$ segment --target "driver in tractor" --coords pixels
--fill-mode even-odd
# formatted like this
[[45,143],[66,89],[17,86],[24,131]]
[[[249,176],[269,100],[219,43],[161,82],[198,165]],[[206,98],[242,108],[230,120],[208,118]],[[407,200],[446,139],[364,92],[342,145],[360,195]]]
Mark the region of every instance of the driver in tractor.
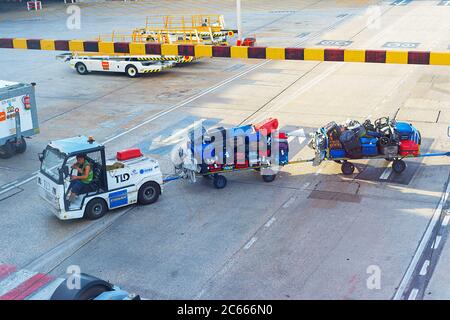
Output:
[[91,165],[86,159],[86,155],[82,154],[76,155],[76,162],[70,167],[77,171],[77,175],[72,175],[71,180],[69,187],[70,192],[67,201],[72,202],[78,195],[88,193],[90,190],[90,184],[92,183],[94,176],[93,170]]

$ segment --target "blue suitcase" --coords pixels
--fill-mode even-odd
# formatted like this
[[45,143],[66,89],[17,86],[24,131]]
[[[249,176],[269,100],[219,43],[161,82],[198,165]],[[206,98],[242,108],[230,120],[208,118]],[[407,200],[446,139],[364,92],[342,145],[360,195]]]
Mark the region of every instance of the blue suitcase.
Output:
[[395,127],[395,131],[399,134],[400,140],[412,140],[412,136],[415,130],[414,129],[411,125],[411,124],[404,122],[397,122]]
[[364,138],[360,138],[362,148],[362,152],[363,156],[373,156],[378,155],[377,138],[373,138],[363,137]]
[[330,152],[330,157],[334,159],[335,158],[344,158],[346,157],[346,153],[344,149],[331,149]]

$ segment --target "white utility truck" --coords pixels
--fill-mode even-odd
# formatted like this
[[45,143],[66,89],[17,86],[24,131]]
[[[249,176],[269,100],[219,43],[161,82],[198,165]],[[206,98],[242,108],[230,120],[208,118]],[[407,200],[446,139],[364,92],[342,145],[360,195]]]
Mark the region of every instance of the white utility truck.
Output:
[[34,83],[29,84],[10,82],[0,80],[0,158],[6,159],[11,157],[15,154],[25,152],[27,147],[25,139],[39,133],[38,118],[36,106]]
[[[85,218],[93,220],[102,217],[108,210],[126,206],[137,203],[147,205],[156,202],[162,192],[163,179],[159,164],[156,160],[142,155],[140,149],[130,149],[118,152],[115,159],[105,160],[105,146],[95,142],[92,137],[79,136],[71,138],[49,142],[43,153],[39,155],[41,166],[38,176],[39,194],[53,210],[58,218],[62,220]],[[77,171],[71,168],[76,162],[76,155],[84,155],[93,172],[93,178],[89,186],[89,193],[81,194],[70,203],[68,199],[70,181],[72,175],[76,175]]]
[[107,56],[93,55],[63,54],[56,57],[59,59],[69,63],[70,67],[74,68],[79,74],[84,75],[94,71],[97,72],[114,72],[125,73],[130,77],[134,78],[141,74],[152,73],[156,73],[173,67],[181,60],[177,56],[173,56],[173,59],[164,60],[161,56]]

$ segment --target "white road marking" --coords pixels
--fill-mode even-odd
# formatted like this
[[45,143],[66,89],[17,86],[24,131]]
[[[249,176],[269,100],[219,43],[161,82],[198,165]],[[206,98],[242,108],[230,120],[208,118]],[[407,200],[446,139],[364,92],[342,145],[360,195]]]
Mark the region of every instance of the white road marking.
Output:
[[247,250],[255,243],[257,239],[256,237],[252,237],[248,243],[244,246],[244,249]]
[[388,179],[392,172],[392,168],[391,167],[387,167],[382,174],[379,179],[384,180]]
[[450,215],[448,215],[444,217],[442,224],[443,227],[444,225],[444,227],[448,225],[450,219]]
[[442,236],[441,238],[441,236],[437,236],[433,245],[432,249],[435,250],[438,248],[441,241]]
[[38,291],[38,292],[28,297],[26,300],[49,300],[57,288],[62,282],[66,281],[66,279],[61,278],[57,278]]
[[302,190],[304,190],[311,184],[308,182],[306,183],[302,186]]
[[189,131],[197,126],[201,126],[202,124],[206,119],[201,119],[196,121],[191,125],[178,131],[173,134],[172,134],[166,139],[158,143],[165,144],[174,144],[178,142],[185,136],[186,136]]
[[408,298],[408,300],[415,300],[419,291],[418,289],[414,288],[415,289],[411,290],[411,292]]
[[294,197],[292,197],[285,202],[282,207],[286,209],[287,208],[294,202],[295,202],[296,198],[297,197],[292,196]]
[[11,186],[4,189],[0,191],[0,195],[10,191],[11,190],[29,182],[33,180],[37,177],[37,172],[35,172],[28,178],[15,184],[16,185],[11,185]]
[[414,271],[424,251],[427,244],[431,238],[433,230],[439,219],[443,210],[443,207],[447,200],[450,192],[450,183],[448,183],[447,188],[440,201],[438,206],[434,212],[430,222],[428,225],[426,230],[415,253],[395,294],[393,298],[395,300],[400,300],[403,296],[407,287],[407,285],[410,281]]
[[291,143],[297,136],[299,144],[301,144],[306,140],[306,136],[305,132],[303,128],[296,130],[288,133],[289,137],[288,138],[288,142]]
[[275,216],[274,218],[273,216],[269,221],[266,222],[265,227],[267,228],[271,226],[276,220]]
[[27,270],[20,270],[12,274],[2,281],[0,283],[0,296],[2,296],[10,291],[14,289],[22,283],[26,281],[38,273]]
[[430,266],[430,262],[429,260],[425,260],[419,274],[422,276],[426,275],[428,270],[429,264]]

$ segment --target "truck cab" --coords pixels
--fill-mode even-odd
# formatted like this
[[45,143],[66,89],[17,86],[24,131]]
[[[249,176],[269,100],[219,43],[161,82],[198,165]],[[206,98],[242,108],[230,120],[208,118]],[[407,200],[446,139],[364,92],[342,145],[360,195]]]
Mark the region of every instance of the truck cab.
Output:
[[[84,136],[78,136],[72,138],[64,139],[50,142],[40,156],[41,165],[38,177],[38,183],[40,196],[50,207],[59,219],[63,220],[80,218],[97,219],[101,217],[109,210],[137,203],[145,205],[156,202],[162,192],[162,175],[159,164],[156,160],[142,155],[139,149],[131,149],[118,152],[115,159],[106,160],[105,147],[92,139]],[[76,162],[76,156],[80,154],[84,154],[93,172],[93,180],[88,186],[88,192],[80,195],[71,202],[67,201],[70,190],[71,175],[76,175],[76,170],[71,168]]]

